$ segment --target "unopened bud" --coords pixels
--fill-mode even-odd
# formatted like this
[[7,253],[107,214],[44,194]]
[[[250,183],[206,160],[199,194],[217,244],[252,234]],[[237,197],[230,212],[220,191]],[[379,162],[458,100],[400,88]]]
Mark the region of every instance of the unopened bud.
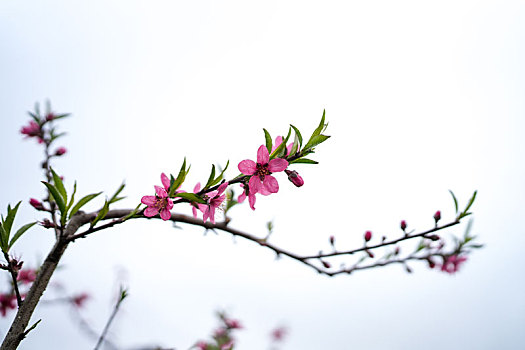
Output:
[[435,235],[431,235],[427,237],[433,241],[436,241],[440,239],[440,238],[439,236],[434,234]]
[[60,147],[55,151],[55,155],[57,156],[61,156],[67,152],[67,149],[64,147]]
[[400,251],[400,247],[398,246],[397,245],[394,251],[394,255],[399,255]]
[[427,259],[427,260],[429,267],[429,268],[433,269],[435,266],[436,265],[434,261],[430,258]]
[[407,265],[405,265],[405,270],[406,268],[407,273],[412,273],[412,269]]
[[334,246],[335,240],[335,238],[332,234],[329,239],[331,246]]
[[370,258],[374,258],[374,254],[368,250],[366,250],[366,252]]
[[301,187],[304,183],[304,181],[300,175],[295,171],[285,170],[285,172],[288,176],[289,181],[290,181],[297,187]]
[[370,241],[372,237],[372,232],[370,231],[366,231],[364,235],[364,238],[366,242]]
[[407,226],[407,224],[405,220],[402,220],[400,224],[400,228],[404,231],[406,230]]
[[441,218],[441,214],[439,210],[434,214],[434,217],[433,215],[436,225],[438,222]]
[[49,219],[44,219],[43,221],[39,223],[39,224],[45,228],[54,228],[55,226],[54,222],[53,224]]
[[44,210],[44,207],[42,203],[36,199],[32,198],[30,198],[30,202],[29,200],[30,205],[34,207],[35,209],[40,210]]
[[329,263],[325,261],[321,261],[324,267],[328,269],[328,268],[332,268],[331,267],[330,263]]
[[48,113],[46,116],[46,121],[51,121],[55,119],[55,115],[52,113]]

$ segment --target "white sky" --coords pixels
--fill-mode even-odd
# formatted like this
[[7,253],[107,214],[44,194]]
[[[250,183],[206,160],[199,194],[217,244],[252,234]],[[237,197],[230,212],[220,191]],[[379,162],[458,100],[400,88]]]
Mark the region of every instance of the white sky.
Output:
[[[360,244],[364,230],[395,237],[401,218],[419,230],[432,226],[432,213],[441,209],[444,220],[453,218],[453,206],[447,190],[452,189],[464,203],[477,188],[474,229],[487,248],[475,253],[457,276],[451,276],[428,270],[425,265],[412,265],[416,273],[409,275],[397,266],[328,279],[288,259],[276,261],[270,252],[238,239],[235,245],[227,234],[202,236],[202,230],[188,227],[178,231],[166,223],[136,221],[75,243],[65,256],[64,267],[55,277],[72,291],[87,291],[95,296],[84,312],[99,330],[108,316],[117,272],[125,267],[130,295],[113,329],[114,339],[125,348],[148,343],[187,349],[193,341],[206,337],[215,325],[214,311],[223,307],[247,326],[239,335],[239,349],[268,349],[268,333],[275,325],[288,325],[291,333],[282,349],[516,349],[525,343],[525,282],[521,252],[525,239],[521,223],[524,193],[524,157],[525,29],[525,3],[518,1],[320,1],[191,1],[89,1],[1,1],[0,8],[0,142],[2,158],[0,209],[24,199],[18,225],[39,218],[26,201],[43,194],[38,163],[41,153],[34,141],[22,140],[19,131],[34,103],[50,98],[57,112],[73,112],[74,116],[60,125],[69,135],[61,140],[70,152],[55,165],[70,187],[76,179],[81,195],[104,190],[110,195],[124,179],[127,184],[125,207],[134,207],[143,194],[152,194],[162,171],[176,173],[185,155],[193,166],[185,189],[206,180],[211,163],[233,163],[227,177],[234,177],[238,161],[253,157],[264,140],[262,127],[274,134],[285,133],[290,122],[306,134],[312,131],[326,107],[330,140],[319,147],[315,157],[321,165],[297,167],[306,184],[298,190],[280,176],[280,193],[258,201],[255,213],[245,207],[232,210],[233,227],[264,235],[264,223],[275,219],[274,243],[306,253],[328,248],[328,237],[333,233],[342,249]],[[91,348],[94,342],[82,336],[63,308],[42,307],[35,316],[45,319],[20,348]],[[33,228],[15,248],[30,265],[44,255],[52,241],[51,233]],[[0,330],[4,333],[10,321],[1,319]],[[463,226],[450,232],[462,233]]]

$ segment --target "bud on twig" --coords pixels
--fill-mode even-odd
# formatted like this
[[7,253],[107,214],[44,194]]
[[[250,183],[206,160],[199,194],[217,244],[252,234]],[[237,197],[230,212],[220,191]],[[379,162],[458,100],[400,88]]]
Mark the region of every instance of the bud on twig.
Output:
[[288,176],[289,181],[290,181],[297,187],[301,187],[304,183],[304,181],[300,175],[295,171],[285,170],[285,172]]
[[433,215],[435,216],[433,216],[436,224],[436,226],[438,222],[441,218],[441,214],[439,210]]
[[54,223],[47,219],[45,219],[41,222],[38,223],[45,228],[52,228],[56,227]]
[[55,155],[57,156],[61,156],[67,152],[67,149],[64,147],[60,147],[55,151]]
[[330,243],[330,244],[333,248],[335,242],[335,238],[332,234],[329,239]]
[[328,262],[324,261],[321,261],[324,267],[328,269],[329,268],[331,268],[331,266]]
[[439,236],[434,234],[435,235],[431,235],[426,238],[428,238],[432,240],[432,241],[436,241],[440,239],[440,238]]
[[29,202],[31,206],[38,210],[45,210],[45,209],[42,203],[36,199],[34,198],[30,198]]
[[400,226],[401,230],[405,231],[407,227],[407,224],[405,220],[402,220],[400,224]]
[[366,231],[364,235],[364,238],[366,242],[370,241],[372,237],[372,232],[370,231]]

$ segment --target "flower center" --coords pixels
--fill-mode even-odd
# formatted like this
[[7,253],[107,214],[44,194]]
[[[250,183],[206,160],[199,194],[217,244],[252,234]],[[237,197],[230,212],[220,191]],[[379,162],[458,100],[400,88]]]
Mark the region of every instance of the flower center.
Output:
[[268,163],[263,164],[257,163],[256,166],[256,170],[254,174],[254,175],[259,176],[260,180],[263,181],[266,175],[270,175],[273,174],[269,171],[268,167]]
[[167,207],[168,203],[167,198],[157,198],[157,199],[155,203],[154,207],[160,210],[161,210]]

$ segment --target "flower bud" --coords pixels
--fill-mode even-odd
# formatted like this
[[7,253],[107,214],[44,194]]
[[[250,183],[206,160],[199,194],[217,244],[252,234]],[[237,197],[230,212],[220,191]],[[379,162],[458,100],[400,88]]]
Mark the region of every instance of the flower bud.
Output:
[[51,121],[55,119],[55,115],[51,112],[47,114],[46,117],[46,121]]
[[374,254],[368,250],[366,250],[366,252],[370,258],[374,258]]
[[407,224],[405,220],[402,220],[400,224],[400,228],[404,231],[406,230],[407,226]]
[[324,267],[327,268],[327,269],[331,267],[331,266],[328,262],[324,261],[321,261]]
[[364,235],[364,238],[366,242],[370,241],[372,237],[372,232],[370,231],[366,231]]
[[67,149],[64,147],[60,147],[55,151],[55,155],[57,156],[61,156],[67,152]]
[[329,239],[331,246],[334,246],[335,240],[335,238],[332,234]]
[[42,225],[45,228],[54,228],[55,226],[54,222],[53,224],[49,219],[44,219],[43,221],[38,224]]
[[441,214],[439,210],[434,214],[434,217],[433,215],[436,225],[438,222],[441,218]]
[[297,187],[301,187],[304,183],[304,181],[300,175],[295,171],[285,170],[285,172],[288,176],[289,181],[290,181]]
[[434,234],[435,235],[431,235],[427,237],[433,241],[436,241],[440,239],[440,238],[439,236]]
[[429,268],[433,269],[435,266],[436,265],[434,261],[430,258],[427,259],[427,260],[429,267]]
[[43,205],[40,201],[36,200],[38,199],[30,198],[30,202],[29,200],[30,205],[34,207],[35,209],[40,210],[45,210]]

